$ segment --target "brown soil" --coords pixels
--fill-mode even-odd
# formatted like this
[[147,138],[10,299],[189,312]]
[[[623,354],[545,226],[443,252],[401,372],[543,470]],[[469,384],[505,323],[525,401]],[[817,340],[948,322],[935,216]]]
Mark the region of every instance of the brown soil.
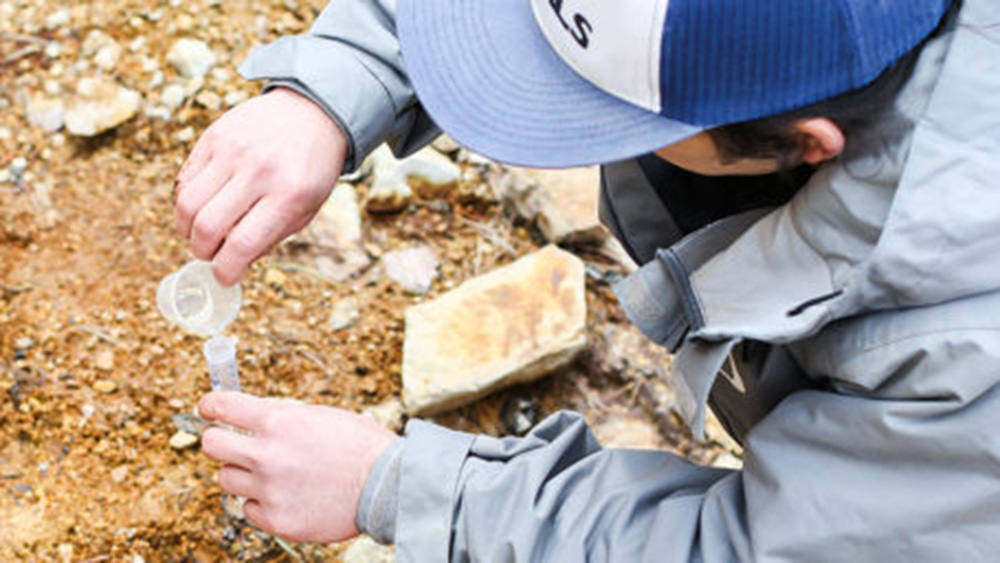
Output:
[[[101,29],[126,47],[115,77],[150,98],[149,75],[141,69],[140,54],[157,58],[169,84],[174,75],[164,56],[175,38],[190,36],[205,40],[224,57],[217,66],[230,71],[230,81],[208,80],[206,88],[222,95],[237,89],[254,89],[237,78],[233,66],[251,46],[283,34],[303,31],[322,2],[151,2],[100,0],[71,7],[72,22],[50,31],[43,25],[55,8],[42,3],[0,2],[0,133],[0,170],[26,158],[27,175],[0,184],[0,560],[109,560],[262,561],[292,558],[272,538],[223,513],[213,463],[196,449],[171,450],[172,414],[189,412],[209,386],[198,338],[186,336],[162,320],[155,306],[156,283],[192,257],[172,230],[172,181],[192,143],[176,141],[175,134],[191,126],[198,133],[220,113],[189,102],[167,122],[139,115],[110,133],[88,141],[42,131],[26,123],[22,100],[54,82],[69,93],[76,80],[57,68],[75,65],[82,40],[91,29]],[[230,332],[239,339],[243,383],[248,392],[362,410],[399,396],[404,309],[417,300],[401,292],[374,267],[350,282],[333,285],[300,267],[302,256],[285,246],[261,261],[243,283],[245,305]],[[456,428],[500,434],[506,431],[504,411],[516,398],[534,398],[540,406],[539,417],[560,408],[577,408],[597,423],[612,417],[634,417],[658,430],[657,446],[676,449],[701,462],[711,461],[723,448],[691,443],[649,388],[656,384],[615,367],[605,356],[602,327],[623,322],[607,286],[594,278],[588,288],[593,344],[579,363],[536,384],[508,390],[437,420]],[[442,274],[430,297],[539,246],[529,225],[517,225],[489,198],[468,196],[474,189],[421,202],[395,217],[366,217],[366,240],[375,254],[418,240],[431,245],[442,259]],[[353,328],[333,332],[326,324],[331,305],[351,294],[361,301],[361,319]],[[306,560],[336,560],[341,546],[294,546]],[[486,242],[474,223],[491,224],[517,252],[512,254]],[[33,39],[58,40],[63,50],[55,59],[30,50]],[[580,251],[603,270],[616,268],[598,253]],[[142,36],[146,45],[134,53],[125,46]]]

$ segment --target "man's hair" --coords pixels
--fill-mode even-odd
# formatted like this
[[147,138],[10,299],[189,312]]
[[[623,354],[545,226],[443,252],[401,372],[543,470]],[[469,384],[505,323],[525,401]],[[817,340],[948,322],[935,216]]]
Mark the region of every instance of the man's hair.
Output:
[[742,159],[777,159],[782,169],[789,169],[800,161],[802,146],[801,133],[795,128],[795,122],[804,118],[824,117],[832,120],[847,135],[865,126],[891,105],[911,74],[922,48],[918,47],[898,60],[868,85],[808,106],[774,116],[717,127],[707,131],[720,152],[723,161],[730,162]]

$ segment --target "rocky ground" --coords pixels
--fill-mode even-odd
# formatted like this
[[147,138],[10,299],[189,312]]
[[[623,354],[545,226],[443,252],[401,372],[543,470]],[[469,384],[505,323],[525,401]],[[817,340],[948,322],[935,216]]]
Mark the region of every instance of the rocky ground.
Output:
[[[198,339],[162,321],[154,301],[157,282],[192,258],[172,229],[172,179],[198,134],[227,108],[256,93],[256,87],[239,79],[233,67],[253,45],[306,28],[321,6],[320,0],[254,2],[105,0],[63,4],[21,0],[0,1],[0,560],[131,561],[374,560],[366,545],[286,545],[223,511],[213,465],[174,424],[175,415],[188,413],[209,386]],[[519,433],[547,414],[564,407],[582,411],[606,444],[671,449],[702,463],[738,465],[738,449],[713,426],[709,442],[693,443],[671,412],[671,391],[660,382],[670,360],[626,326],[607,283],[628,269],[588,214],[592,170],[561,174],[506,170],[443,141],[404,164],[380,154],[363,173],[342,184],[314,226],[261,261],[243,283],[244,307],[230,331],[238,340],[240,366],[246,391],[366,411],[398,429],[407,416],[402,405],[407,308],[439,298],[468,281],[555,242],[584,260],[586,313],[582,352],[569,364],[533,383],[516,385],[438,415],[436,421],[459,429],[496,434]],[[584,195],[567,205],[567,193]],[[553,198],[564,203],[546,211]]]

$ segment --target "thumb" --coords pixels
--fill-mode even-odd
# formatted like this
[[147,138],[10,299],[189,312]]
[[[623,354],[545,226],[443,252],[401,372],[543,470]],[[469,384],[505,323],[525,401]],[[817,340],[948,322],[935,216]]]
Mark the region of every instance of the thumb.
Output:
[[231,391],[213,391],[203,397],[198,405],[198,411],[200,416],[207,420],[238,427],[248,430],[254,430],[262,416],[269,410],[270,404],[268,400],[244,393]]

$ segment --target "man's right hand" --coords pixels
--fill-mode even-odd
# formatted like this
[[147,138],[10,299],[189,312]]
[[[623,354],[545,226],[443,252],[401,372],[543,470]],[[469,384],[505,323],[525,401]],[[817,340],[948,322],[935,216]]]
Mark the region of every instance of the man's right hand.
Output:
[[175,221],[178,232],[189,241],[196,257],[213,261],[216,278],[225,285],[235,284],[243,277],[252,262],[290,235],[303,228],[315,215],[330,193],[342,171],[348,144],[339,127],[322,109],[307,98],[291,90],[279,88],[252,99],[232,109],[207,129],[195,146],[177,179]]

